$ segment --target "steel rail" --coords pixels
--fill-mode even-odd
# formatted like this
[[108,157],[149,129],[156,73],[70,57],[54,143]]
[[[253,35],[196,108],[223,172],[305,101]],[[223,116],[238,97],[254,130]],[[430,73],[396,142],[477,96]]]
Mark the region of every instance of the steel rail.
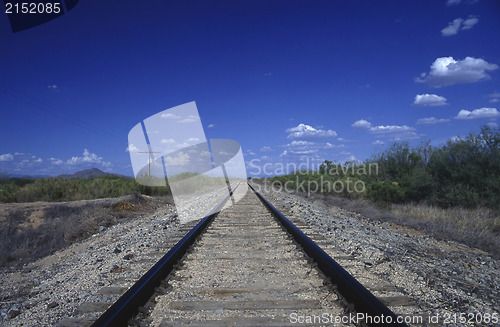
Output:
[[[316,263],[324,275],[330,279],[347,302],[353,305],[356,315],[360,313],[369,318],[374,322],[378,319],[384,319],[383,326],[407,326],[406,324],[397,322],[397,316],[384,304],[369,291],[323,250],[289,220],[268,201],[248,182],[249,187],[253,190],[265,205],[292,236],[295,240]],[[367,323],[368,326],[380,326],[380,323]]]
[[137,314],[140,307],[146,304],[154,293],[156,288],[170,273],[174,269],[174,265],[183,257],[189,247],[194,243],[196,239],[211,223],[219,210],[232,195],[234,191],[239,185],[239,182],[228,194],[224,199],[219,202],[216,206],[171,249],[147,272],[131,287],[112,305],[91,325],[92,327],[111,326],[127,326],[129,321]]

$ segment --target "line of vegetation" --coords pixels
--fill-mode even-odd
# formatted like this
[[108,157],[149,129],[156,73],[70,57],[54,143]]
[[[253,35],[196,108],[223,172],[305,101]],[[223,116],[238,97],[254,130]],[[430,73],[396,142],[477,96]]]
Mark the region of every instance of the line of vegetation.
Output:
[[323,162],[317,171],[300,171],[287,175],[274,177],[268,180],[274,189],[299,190],[298,194],[322,199],[325,203],[356,212],[372,219],[392,222],[420,230],[439,238],[453,240],[488,251],[496,256],[500,256],[500,157],[500,130],[484,126],[478,135],[469,134],[466,138],[458,138],[439,147],[432,147],[428,142],[412,148],[408,143],[396,143],[362,163],[349,163],[339,164],[328,161]]
[[470,134],[464,138],[458,138],[438,147],[432,147],[429,141],[413,148],[407,143],[395,143],[383,152],[375,155],[362,163],[347,162],[342,164],[325,160],[318,171],[300,171],[290,174],[271,178],[269,182],[291,189],[306,188],[308,192],[330,193],[351,198],[362,198],[382,206],[407,203],[423,203],[444,208],[457,207],[472,208],[485,207],[496,210],[500,209],[500,129],[483,126],[479,135]]
[[45,201],[63,201],[86,200],[101,198],[116,197],[136,193],[154,196],[170,195],[170,191],[169,187],[159,187],[145,186],[138,183],[132,178],[128,178],[123,176],[109,175],[86,178],[74,178],[68,179],[59,177],[33,178],[10,178],[6,177],[0,178],[0,202],[22,202]]

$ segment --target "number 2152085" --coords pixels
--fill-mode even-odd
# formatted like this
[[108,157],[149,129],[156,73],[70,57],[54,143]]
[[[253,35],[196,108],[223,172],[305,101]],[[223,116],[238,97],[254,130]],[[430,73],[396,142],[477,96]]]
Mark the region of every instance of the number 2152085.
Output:
[[5,13],[8,14],[57,14],[61,13],[61,2],[47,3],[39,3],[27,2],[25,3],[5,3]]

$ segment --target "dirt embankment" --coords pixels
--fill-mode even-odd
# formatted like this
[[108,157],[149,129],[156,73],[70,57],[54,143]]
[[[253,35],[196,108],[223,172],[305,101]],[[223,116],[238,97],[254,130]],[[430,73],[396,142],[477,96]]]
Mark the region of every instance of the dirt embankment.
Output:
[[0,203],[0,267],[4,268],[15,269],[22,265],[33,261],[102,231],[117,223],[134,217],[152,212],[159,206],[166,203],[172,203],[171,199],[165,197],[157,198],[135,194],[114,198],[60,202],[3,203]]

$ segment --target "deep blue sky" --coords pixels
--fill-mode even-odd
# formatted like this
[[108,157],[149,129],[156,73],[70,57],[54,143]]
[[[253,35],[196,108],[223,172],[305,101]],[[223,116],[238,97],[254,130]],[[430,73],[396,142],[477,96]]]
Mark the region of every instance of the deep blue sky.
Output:
[[[497,126],[500,115],[500,4],[492,0],[325,1],[315,0],[289,1],[202,1],[116,0],[88,1],[82,0],[74,9],[58,19],[25,31],[12,34],[6,15],[0,15],[0,41],[2,45],[0,65],[0,172],[15,175],[56,175],[92,167],[132,176],[129,155],[126,151],[128,131],[138,122],[160,111],[195,100],[208,138],[232,138],[241,143],[247,162],[259,158],[259,164],[284,162],[361,160],[401,139],[416,144],[428,140],[437,145],[470,132],[477,133],[482,125]],[[257,168],[248,166],[249,174],[256,173]]]

